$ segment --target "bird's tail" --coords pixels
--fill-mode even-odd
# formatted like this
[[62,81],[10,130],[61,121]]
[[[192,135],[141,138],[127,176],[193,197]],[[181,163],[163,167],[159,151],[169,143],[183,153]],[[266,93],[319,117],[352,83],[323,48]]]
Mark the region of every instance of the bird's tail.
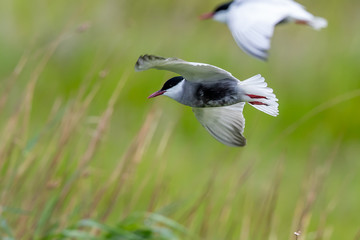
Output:
[[326,19],[321,17],[314,17],[312,21],[307,22],[307,24],[316,30],[319,30],[323,28],[326,28],[328,24]]
[[279,104],[277,102],[278,100],[273,92],[273,89],[269,88],[266,83],[264,78],[259,74],[241,82],[240,86],[244,92],[244,101],[248,103],[257,109],[266,113],[272,116],[276,116],[279,114],[278,107]]

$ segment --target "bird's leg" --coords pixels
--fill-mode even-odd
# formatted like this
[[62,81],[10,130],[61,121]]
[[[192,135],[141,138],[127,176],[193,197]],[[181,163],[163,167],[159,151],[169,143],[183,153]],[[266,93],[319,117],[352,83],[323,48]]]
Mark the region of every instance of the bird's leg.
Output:
[[262,102],[256,101],[252,101],[247,103],[250,103],[248,104],[257,105],[263,105],[270,106],[267,104]]
[[296,25],[297,24],[308,25],[308,21],[302,20],[295,20]]
[[[264,96],[256,95],[252,94],[245,94],[252,99],[268,99]],[[268,107],[268,104],[258,101],[250,101],[247,103],[254,105],[267,105]]]
[[253,99],[268,99],[266,97],[258,95],[250,94],[246,94],[247,96]]

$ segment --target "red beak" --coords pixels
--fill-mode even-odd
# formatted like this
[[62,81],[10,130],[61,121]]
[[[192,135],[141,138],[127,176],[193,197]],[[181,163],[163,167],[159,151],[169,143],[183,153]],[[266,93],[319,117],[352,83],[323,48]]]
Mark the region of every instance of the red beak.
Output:
[[160,90],[156,92],[155,92],[148,97],[148,99],[153,98],[160,95],[164,94],[166,91],[164,90]]
[[208,13],[202,14],[200,17],[199,15],[199,19],[204,20],[213,18],[214,14],[215,13],[210,12],[212,13]]

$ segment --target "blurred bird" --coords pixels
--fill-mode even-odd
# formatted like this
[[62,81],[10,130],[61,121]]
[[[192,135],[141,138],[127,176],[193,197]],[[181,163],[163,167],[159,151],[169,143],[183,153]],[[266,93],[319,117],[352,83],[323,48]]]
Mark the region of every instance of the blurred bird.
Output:
[[192,107],[194,113],[199,122],[206,128],[209,133],[219,141],[228,146],[243,146],[247,143],[243,135],[245,124],[245,120],[243,116],[243,108],[246,102],[259,110],[264,112],[272,116],[278,116],[278,106],[277,99],[271,88],[268,88],[264,78],[259,74],[252,77],[244,81],[240,81],[230,73],[218,67],[203,63],[189,62],[176,58],[165,58],[152,55],[142,55],[137,61],[135,67],[135,71],[142,71],[152,68],[171,71],[181,75],[170,79],[166,82],[160,90],[150,95],[148,98],[164,95],[169,97],[182,104]]
[[306,11],[304,7],[296,2],[291,0],[235,0],[223,4],[217,7],[213,12],[204,14],[200,16],[200,19],[212,19],[227,24],[236,42],[241,49],[248,54],[262,60],[266,60],[268,56],[268,51],[270,48],[270,43],[274,30],[275,26],[282,23],[293,22],[310,26],[315,29],[318,30],[327,26],[327,20],[323,18],[314,16],[310,13]]

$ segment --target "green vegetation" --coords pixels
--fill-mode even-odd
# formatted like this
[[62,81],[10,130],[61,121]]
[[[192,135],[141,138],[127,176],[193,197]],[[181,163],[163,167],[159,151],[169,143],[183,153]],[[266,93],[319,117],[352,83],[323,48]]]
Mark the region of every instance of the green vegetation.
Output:
[[172,220],[157,214],[151,213],[147,214],[133,214],[128,217],[119,224],[114,227],[105,225],[92,220],[82,220],[71,229],[65,229],[60,234],[50,235],[43,239],[70,239],[68,238],[77,239],[117,239],[140,240],[167,240],[171,239],[174,240],[179,239],[178,234],[180,233],[184,236],[190,236],[186,229]]
[[[360,34],[358,30],[360,2],[355,0],[333,1],[301,1],[312,13],[329,19],[329,28],[318,32],[303,26],[287,25],[276,28],[268,63],[264,63],[245,55],[236,45],[226,27],[216,22],[198,21],[197,16],[212,9],[220,1],[171,1],[159,0],[137,1],[114,0],[104,1],[33,1],[5,0],[0,3],[0,176],[0,238],[5,239],[239,239],[296,239],[294,231],[301,231],[300,239],[360,239],[360,186],[360,146],[359,110],[360,98]],[[279,99],[280,115],[274,119],[249,106],[245,107],[247,147],[230,148],[214,140],[197,122],[190,109],[166,98],[146,99],[149,94],[158,89],[173,74],[160,71],[134,72],[134,65],[139,55],[146,53],[169,57],[175,56],[190,61],[205,62],[224,68],[242,80],[261,72]]]

